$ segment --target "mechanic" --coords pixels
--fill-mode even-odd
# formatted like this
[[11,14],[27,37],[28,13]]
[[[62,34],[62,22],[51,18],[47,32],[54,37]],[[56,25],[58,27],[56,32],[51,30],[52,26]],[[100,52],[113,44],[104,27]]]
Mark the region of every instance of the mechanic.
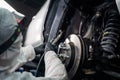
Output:
[[52,49],[52,45],[47,48],[44,58],[45,64],[45,77],[37,77],[33,76],[30,72],[25,72],[21,73],[19,72],[15,72],[16,68],[17,69],[24,64],[29,61],[32,61],[35,57],[36,56],[35,53],[37,50],[37,48],[33,48],[32,45],[29,45],[24,47],[20,46],[22,45],[22,36],[19,27],[13,14],[6,9],[0,8],[0,80],[67,80],[67,75],[66,70],[64,66],[53,50],[50,49]]

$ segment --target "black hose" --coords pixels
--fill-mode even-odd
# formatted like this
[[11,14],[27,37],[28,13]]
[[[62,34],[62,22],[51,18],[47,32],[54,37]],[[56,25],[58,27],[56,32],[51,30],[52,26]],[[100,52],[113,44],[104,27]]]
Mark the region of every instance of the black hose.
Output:
[[40,59],[36,70],[37,70],[36,75],[36,77],[44,77],[45,75],[45,64],[44,60],[45,52],[41,57]]

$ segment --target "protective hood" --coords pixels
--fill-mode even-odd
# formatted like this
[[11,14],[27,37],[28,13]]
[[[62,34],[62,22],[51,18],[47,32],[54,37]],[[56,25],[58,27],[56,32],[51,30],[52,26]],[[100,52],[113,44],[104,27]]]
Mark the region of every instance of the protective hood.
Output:
[[0,45],[4,43],[6,41],[12,36],[15,31],[17,27],[16,28],[17,24],[16,20],[12,13],[7,10],[8,9],[0,8]]
[[[15,18],[13,14],[12,16],[12,13],[6,9],[2,8],[0,8],[0,44],[1,48],[0,49],[3,50],[3,46],[2,46],[8,39],[9,41],[9,39],[14,33],[17,28],[16,26],[18,26]],[[2,54],[0,56],[0,71],[4,70],[8,68],[8,64],[9,66],[13,61],[15,56],[16,57],[18,55],[14,53],[19,53],[19,50],[17,50],[21,47],[19,46],[16,47],[16,45],[20,44],[20,42],[19,37],[10,48],[9,46],[6,51],[2,52]],[[11,49],[14,48],[16,49]]]
[[[2,71],[3,73],[6,72],[10,73],[13,72],[24,63],[28,61],[30,61],[34,59],[35,55],[34,48],[30,45],[29,45],[25,47],[20,46],[22,45],[22,34],[20,34],[20,30],[16,27],[18,26],[17,23],[17,22],[13,14],[6,9],[0,8],[0,47],[1,45],[0,50],[3,50],[5,48],[6,48],[0,55],[0,76]],[[4,43],[8,42],[10,41],[8,40],[12,41],[9,43],[11,43],[10,45]],[[5,45],[4,47],[3,44],[6,44]],[[15,33],[15,37],[14,35]],[[6,46],[7,45],[7,48],[6,47]]]

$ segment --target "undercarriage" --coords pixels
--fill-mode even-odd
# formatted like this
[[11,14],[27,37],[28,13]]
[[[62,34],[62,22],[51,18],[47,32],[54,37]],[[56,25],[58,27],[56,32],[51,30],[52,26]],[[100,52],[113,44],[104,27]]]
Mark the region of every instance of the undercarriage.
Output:
[[45,42],[51,42],[58,47],[56,51],[59,57],[65,65],[68,73],[68,77],[72,80],[115,80],[120,79],[120,71],[119,73],[120,67],[119,61],[120,57],[119,48],[120,48],[119,44],[120,40],[119,41],[120,31],[119,33],[120,27],[120,18],[118,10],[115,1],[106,0],[108,1],[102,0],[92,0],[88,1],[88,0],[81,1],[75,0],[77,1],[67,0],[57,0],[53,1],[47,16],[45,27],[44,35],[45,37]]

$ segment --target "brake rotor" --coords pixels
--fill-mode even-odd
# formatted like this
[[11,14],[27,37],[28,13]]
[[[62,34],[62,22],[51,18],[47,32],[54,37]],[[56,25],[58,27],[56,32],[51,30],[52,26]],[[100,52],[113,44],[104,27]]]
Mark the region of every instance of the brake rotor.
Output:
[[66,39],[64,43],[59,45],[59,49],[60,49],[59,53],[60,57],[62,56],[61,60],[62,60],[66,67],[66,71],[67,69],[69,79],[73,79],[77,74],[78,76],[77,72],[78,74],[80,70],[79,70],[82,66],[83,63],[85,59],[85,46],[83,41],[81,37],[74,34],[72,34],[67,38]]

